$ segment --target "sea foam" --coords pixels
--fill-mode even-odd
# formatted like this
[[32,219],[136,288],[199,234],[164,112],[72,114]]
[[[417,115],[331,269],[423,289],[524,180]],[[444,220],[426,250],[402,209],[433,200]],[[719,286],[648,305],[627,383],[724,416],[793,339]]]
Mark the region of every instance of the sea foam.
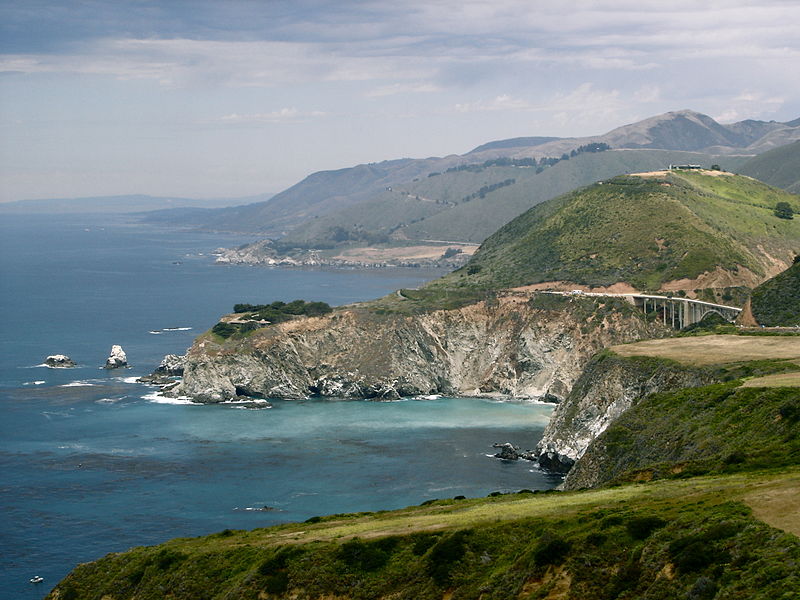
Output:
[[180,405],[188,405],[201,406],[204,404],[193,401],[190,397],[178,397],[172,398],[163,396],[158,392],[154,392],[142,396],[142,398],[154,403]]

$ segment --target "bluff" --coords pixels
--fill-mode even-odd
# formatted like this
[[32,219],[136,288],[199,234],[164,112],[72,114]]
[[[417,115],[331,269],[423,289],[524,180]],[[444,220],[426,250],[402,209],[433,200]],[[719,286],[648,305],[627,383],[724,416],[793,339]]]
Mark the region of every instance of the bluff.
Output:
[[704,369],[684,366],[672,361],[649,357],[621,357],[609,351],[602,351],[591,360],[574,385],[565,401],[558,406],[545,430],[536,450],[541,466],[553,471],[566,472],[583,456],[592,441],[601,434],[639,400],[655,392],[698,386],[710,383],[716,380],[713,374]]
[[[591,356],[610,344],[666,334],[665,328],[622,300],[507,293],[454,308],[403,313],[398,308],[393,312],[380,303],[343,307],[327,315],[291,320],[222,337],[211,331],[199,337],[187,354],[183,383],[166,393],[210,402],[223,401],[237,396],[302,398],[310,395],[386,399],[423,394],[475,396],[497,395],[559,399],[564,398]],[[413,299],[393,298],[399,308],[414,304]]]

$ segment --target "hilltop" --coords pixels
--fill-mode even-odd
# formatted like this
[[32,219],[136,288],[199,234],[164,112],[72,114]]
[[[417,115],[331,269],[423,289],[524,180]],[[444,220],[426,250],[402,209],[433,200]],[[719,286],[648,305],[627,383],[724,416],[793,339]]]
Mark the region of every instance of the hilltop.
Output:
[[751,288],[790,265],[800,236],[800,220],[779,219],[774,212],[777,202],[786,202],[796,211],[800,206],[800,198],[747,177],[712,171],[670,171],[615,177],[575,191],[532,208],[488,237],[467,266],[433,283],[431,287],[498,289],[552,283],[600,287],[624,283],[640,290],[683,291],[690,296],[708,288],[719,290],[743,286]]

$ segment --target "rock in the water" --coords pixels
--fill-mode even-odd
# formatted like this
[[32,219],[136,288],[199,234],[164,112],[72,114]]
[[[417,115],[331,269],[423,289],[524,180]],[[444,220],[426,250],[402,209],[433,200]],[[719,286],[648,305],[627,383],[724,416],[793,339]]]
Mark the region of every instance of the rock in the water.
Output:
[[540,467],[546,470],[557,473],[567,473],[576,461],[572,458],[554,451],[545,451],[538,456],[538,460]]
[[501,450],[493,456],[497,458],[505,460],[516,460],[520,459],[529,460],[535,460],[536,458],[534,454],[530,451],[522,451],[509,442],[504,443],[494,443],[493,447]]
[[187,357],[173,354],[168,354],[163,359],[152,375],[182,376],[184,372],[186,358]]
[[511,443],[507,442],[502,444],[496,443],[492,444],[494,448],[499,448],[500,452],[496,453],[495,457],[505,460],[517,460],[519,457],[518,449],[514,447]]
[[120,345],[113,345],[109,356],[104,367],[106,369],[112,369],[126,367],[128,366],[126,354]]
[[44,364],[49,367],[54,368],[71,368],[76,366],[76,363],[69,357],[60,353],[55,355],[51,355],[46,358]]

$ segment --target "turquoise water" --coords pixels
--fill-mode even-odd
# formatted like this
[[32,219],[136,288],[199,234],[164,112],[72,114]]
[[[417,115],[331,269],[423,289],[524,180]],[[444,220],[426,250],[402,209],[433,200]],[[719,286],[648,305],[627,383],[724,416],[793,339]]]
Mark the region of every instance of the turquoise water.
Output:
[[[472,399],[409,400],[389,403],[326,400],[274,401],[273,409],[251,410],[236,405],[204,406],[154,403],[151,389],[132,380],[150,371],[167,352],[181,352],[234,303],[315,298],[337,304],[379,296],[401,287],[412,287],[437,273],[413,271],[309,271],[214,266],[208,254],[217,246],[242,243],[239,237],[155,230],[108,217],[5,217],[0,226],[0,325],[0,511],[0,598],[40,598],[77,563],[137,545],[157,543],[172,537],[206,534],[226,528],[249,528],[305,519],[322,514],[395,508],[456,495],[480,496],[496,490],[545,489],[559,482],[526,462],[506,463],[489,457],[492,442],[508,441],[533,448],[551,412],[551,406]],[[99,368],[113,343],[123,345],[134,368],[110,373]],[[50,353],[67,353],[80,363],[77,369],[57,370],[37,366]],[[27,580],[38,573],[46,580],[33,586]]]

